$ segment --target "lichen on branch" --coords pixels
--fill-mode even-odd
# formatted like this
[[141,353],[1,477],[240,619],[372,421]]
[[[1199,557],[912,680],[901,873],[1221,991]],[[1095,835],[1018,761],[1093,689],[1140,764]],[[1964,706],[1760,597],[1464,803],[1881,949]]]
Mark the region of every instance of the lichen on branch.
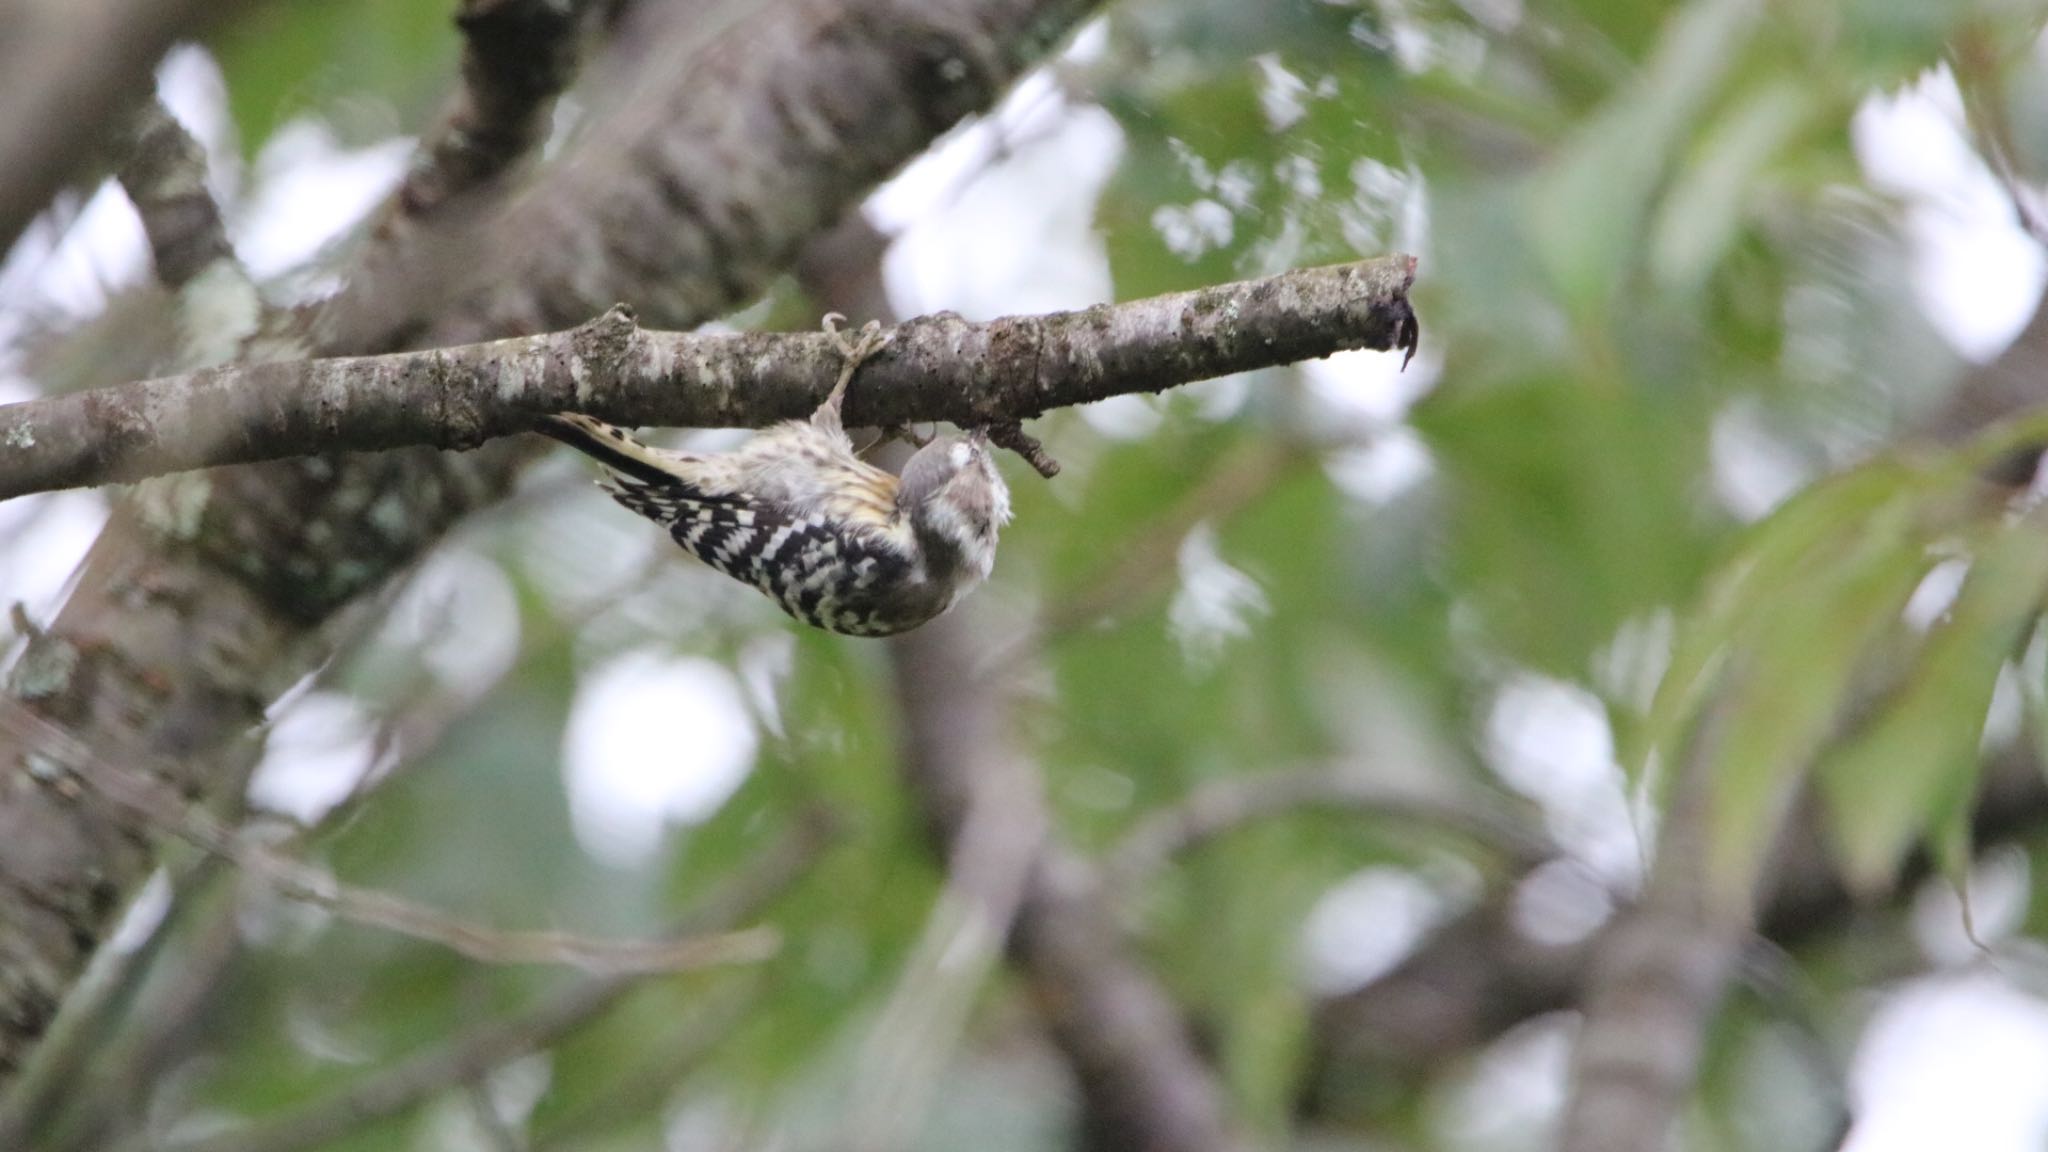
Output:
[[[752,427],[806,415],[824,398],[840,368],[840,351],[826,333],[704,334],[645,330],[621,307],[567,331],[409,353],[235,365],[0,407],[0,498],[208,467],[339,451],[369,451],[424,444],[457,449],[528,430],[537,415],[573,409],[631,426]],[[972,322],[945,312],[899,324],[886,349],[863,367],[846,399],[849,423],[894,426],[942,420],[965,426],[1010,426],[1048,410],[1361,348],[1414,350],[1417,326],[1407,299],[1416,261],[1399,254],[1070,312]]]

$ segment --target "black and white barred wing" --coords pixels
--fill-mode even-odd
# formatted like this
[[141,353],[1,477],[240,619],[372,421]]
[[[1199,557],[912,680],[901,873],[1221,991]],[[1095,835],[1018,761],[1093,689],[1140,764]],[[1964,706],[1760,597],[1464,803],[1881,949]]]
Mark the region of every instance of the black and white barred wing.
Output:
[[665,525],[681,548],[715,569],[761,590],[795,618],[827,630],[858,635],[885,634],[913,622],[894,621],[889,593],[914,579],[914,556],[889,533],[815,512],[807,514],[748,492],[723,493],[694,488],[677,478],[647,482],[621,474],[605,487],[623,506]]
[[789,424],[763,434],[740,452],[702,456],[666,451],[645,445],[622,430],[584,415],[562,414],[543,420],[536,430],[570,444],[606,465],[608,492],[623,506],[664,526],[686,551],[719,571],[761,589],[797,619],[828,630],[859,635],[886,635],[920,624],[945,607],[921,565],[914,536],[890,503],[895,478],[865,466],[803,425]]

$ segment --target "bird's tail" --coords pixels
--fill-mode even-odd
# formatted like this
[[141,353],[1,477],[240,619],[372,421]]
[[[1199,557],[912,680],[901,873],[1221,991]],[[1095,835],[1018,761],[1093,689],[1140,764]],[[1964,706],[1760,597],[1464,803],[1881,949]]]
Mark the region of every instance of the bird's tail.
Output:
[[652,484],[676,480],[676,468],[664,453],[641,442],[624,430],[603,421],[582,414],[564,413],[545,417],[536,423],[535,431],[566,444],[591,457],[622,477]]

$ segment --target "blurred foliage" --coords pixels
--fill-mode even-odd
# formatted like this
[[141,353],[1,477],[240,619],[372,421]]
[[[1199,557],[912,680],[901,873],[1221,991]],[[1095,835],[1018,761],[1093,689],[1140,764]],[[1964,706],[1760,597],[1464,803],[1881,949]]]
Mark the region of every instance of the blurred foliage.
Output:
[[[1892,453],[1969,371],[1920,306],[1908,205],[1864,177],[1850,123],[1873,99],[1926,81],[1963,34],[1996,48],[1974,86],[2005,101],[2022,172],[2048,175],[2040,6],[2016,0],[1354,0],[1127,0],[1110,8],[1102,54],[1063,65],[1060,83],[1113,115],[1125,147],[1094,217],[1116,295],[1126,298],[1395,249],[1418,252],[1426,393],[1408,410],[1360,418],[1360,392],[1393,386],[1352,360],[1314,382],[1298,371],[1263,374],[1241,404],[1162,399],[1138,434],[1059,415],[1044,425],[1069,472],[1049,484],[1013,471],[1019,513],[980,608],[1006,628],[992,654],[1039,663],[1016,722],[1067,839],[1093,853],[1203,782],[1324,763],[1400,785],[1452,785],[1540,806],[1561,854],[1620,890],[1634,879],[1593,848],[1585,788],[1655,791],[1688,756],[1711,760],[1717,891],[1740,899],[1810,781],[1833,858],[1874,899],[1927,844],[1952,879],[1968,871],[1967,820],[1994,687],[2016,681],[2030,719],[2047,686],[2026,659],[2048,566],[2040,513],[2009,511],[1973,479],[1988,447]],[[838,1135],[867,1034],[932,911],[942,872],[897,773],[895,709],[879,648],[792,630],[758,600],[678,560],[626,584],[645,535],[552,474],[451,545],[501,573],[512,589],[519,656],[499,678],[458,692],[420,671],[436,649],[477,643],[459,631],[384,638],[328,678],[377,721],[453,697],[457,718],[309,851],[340,874],[501,924],[649,935],[818,805],[843,827],[830,853],[769,912],[785,948],[763,971],[664,978],[551,1054],[527,1096],[501,1077],[508,1116],[578,1148],[654,1148],[661,1132]],[[1197,848],[1129,897],[1121,916],[1216,1058],[1245,1124],[1275,1146],[1300,1123],[1318,995],[1370,974],[1347,966],[1370,942],[1450,915],[1513,877],[1470,840],[1418,823],[1321,812],[1265,821]],[[426,946],[265,904],[222,996],[155,1104],[176,1115],[281,1115],[445,1035],[534,1002],[572,977],[462,962]],[[707,656],[736,671],[760,748],[738,792],[634,866],[601,865],[582,849],[564,797],[563,726],[590,671],[625,653]],[[322,116],[352,132],[417,131],[450,81],[456,46],[444,4],[294,0],[264,7],[215,42],[247,152],[295,115]],[[1781,1087],[1827,1080],[1828,1028],[1854,1032],[1859,997],[1921,966],[1906,923],[1863,921],[1790,957],[1802,1008],[1745,996],[1718,1028],[1695,1122],[1704,1148],[1791,1147],[1814,1127]],[[1063,1140],[1072,1100],[1015,988],[999,977],[980,990],[974,1017],[923,1146],[1047,1148]],[[1430,1129],[1423,1098],[1365,1085],[1374,1112],[1312,1117],[1328,1138],[1395,1133],[1422,1147],[1529,1147]],[[1511,688],[1558,684],[1595,703],[1611,754],[1505,718]],[[1421,877],[1428,909],[1354,908],[1335,946],[1304,936],[1345,880],[1371,867]],[[333,1148],[456,1147],[465,1107],[453,1097]],[[747,1007],[730,1034],[693,1055],[678,1034],[720,1003]],[[648,1068],[663,1073],[648,1101],[626,1091]]]
[[226,77],[230,113],[245,156],[253,159],[279,128],[300,116],[318,117],[336,130],[343,143],[360,145],[398,132],[417,133],[427,123],[435,101],[452,89],[460,46],[451,5],[403,0],[278,0],[258,7],[246,18],[226,24],[209,44]]

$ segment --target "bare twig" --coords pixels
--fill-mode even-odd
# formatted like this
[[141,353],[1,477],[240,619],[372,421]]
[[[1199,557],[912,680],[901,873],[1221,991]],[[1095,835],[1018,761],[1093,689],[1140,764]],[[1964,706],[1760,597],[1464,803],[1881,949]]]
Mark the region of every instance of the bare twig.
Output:
[[1023,431],[1021,424],[1015,421],[1001,421],[988,426],[989,439],[998,446],[1015,452],[1043,477],[1049,479],[1056,477],[1060,471],[1060,464],[1047,453],[1041,441]]
[[759,961],[773,954],[778,942],[773,933],[758,928],[705,937],[650,941],[606,939],[554,931],[503,931],[475,924],[390,893],[345,884],[322,872],[248,840],[210,814],[186,803],[155,777],[107,762],[60,729],[11,701],[0,701],[0,726],[39,751],[47,784],[66,793],[99,798],[144,827],[174,835],[230,862],[289,897],[324,909],[349,922],[380,928],[445,947],[467,957],[490,963],[563,965],[597,973],[655,973]]
[[[640,986],[645,974],[613,974],[585,977],[521,1014],[489,1023],[376,1071],[342,1092],[294,1112],[205,1139],[167,1145],[139,1139],[120,1147],[117,1152],[298,1152],[319,1147],[365,1125],[400,1114],[441,1093],[475,1081],[520,1056],[546,1049],[603,1014]],[[795,826],[726,880],[674,926],[673,938],[703,938],[728,931],[759,914],[809,870],[828,842],[833,828],[821,814],[800,815]],[[715,1030],[722,1018],[714,1008],[709,1018]],[[692,1029],[699,1021],[683,1020],[677,1028]]]
[[[0,407],[0,496],[301,454],[393,448],[414,443],[468,448],[490,438],[526,431],[539,413],[576,409],[622,423],[701,427],[754,426],[804,416],[823,399],[843,362],[830,334],[695,334],[643,330],[624,307],[574,329],[553,334],[406,354],[235,366]],[[889,426],[943,418],[964,426],[1012,423],[1046,410],[1359,348],[1391,348],[1413,331],[1406,293],[1415,271],[1412,257],[1392,256],[1067,313],[970,323],[947,313],[901,324],[863,372],[847,403],[848,423]]]
[[1343,766],[1315,766],[1214,779],[1197,787],[1177,803],[1142,817],[1110,852],[1104,870],[1118,888],[1128,890],[1154,874],[1172,858],[1255,822],[1311,810],[1331,810],[1409,823],[1468,837],[1525,869],[1554,856],[1554,846],[1488,797],[1477,793],[1454,795],[1437,786],[1428,790],[1396,787]]

